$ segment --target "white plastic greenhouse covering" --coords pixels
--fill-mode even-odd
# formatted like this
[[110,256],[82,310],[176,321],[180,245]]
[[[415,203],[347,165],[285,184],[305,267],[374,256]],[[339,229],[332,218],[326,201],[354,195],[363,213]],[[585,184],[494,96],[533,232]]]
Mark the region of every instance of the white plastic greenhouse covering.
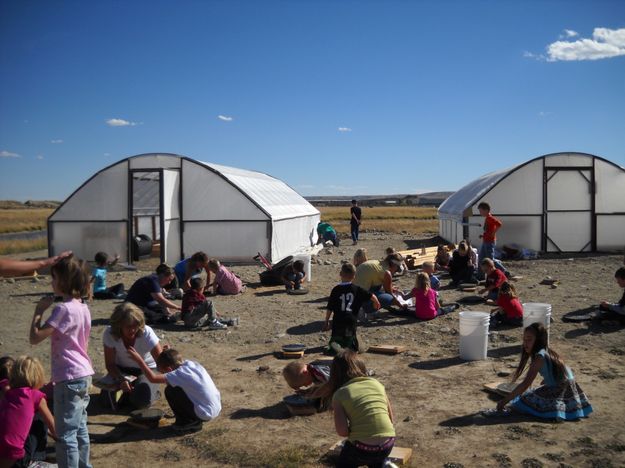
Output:
[[625,244],[625,169],[600,157],[583,153],[556,153],[539,157],[509,169],[484,175],[463,187],[448,198],[439,208],[439,235],[450,242],[457,243],[465,237],[475,246],[480,246],[483,220],[476,207],[484,200],[490,204],[493,214],[504,223],[497,235],[499,246],[512,243],[538,251],[567,252],[621,250]]
[[71,195],[48,219],[49,249],[51,255],[70,248],[80,257],[90,259],[100,250],[113,254],[118,253],[123,259],[130,260],[131,235],[145,234],[159,240],[162,260],[171,264],[200,250],[224,261],[248,263],[259,252],[274,262],[294,253],[303,251],[316,243],[316,226],[319,220],[319,212],[295,191],[282,181],[266,174],[208,163],[173,154],[146,154],[127,158],[98,172]]

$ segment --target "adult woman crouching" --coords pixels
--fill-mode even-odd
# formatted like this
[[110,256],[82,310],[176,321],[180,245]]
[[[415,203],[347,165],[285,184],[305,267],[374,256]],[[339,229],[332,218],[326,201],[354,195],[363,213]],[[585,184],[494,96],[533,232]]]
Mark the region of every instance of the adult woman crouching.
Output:
[[[136,363],[128,354],[127,349],[132,346],[139,353],[150,368],[156,369],[156,360],[162,351],[158,337],[151,327],[146,326],[143,311],[133,304],[127,302],[117,306],[110,319],[110,325],[105,329],[103,337],[105,365],[109,375],[108,380],[113,380],[124,393],[122,399],[127,401],[131,406],[138,409],[148,407],[160,397],[159,385],[150,383]],[[125,404],[121,400],[119,404]]]

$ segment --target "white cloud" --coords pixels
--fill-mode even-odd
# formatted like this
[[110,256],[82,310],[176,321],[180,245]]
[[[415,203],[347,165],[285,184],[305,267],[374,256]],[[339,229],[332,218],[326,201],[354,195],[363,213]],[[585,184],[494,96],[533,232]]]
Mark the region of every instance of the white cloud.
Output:
[[55,144],[62,144],[64,141],[61,139],[54,139],[50,141],[50,143]]
[[579,36],[579,35],[576,31],[567,29],[564,29],[563,32],[564,33],[560,35],[560,38],[571,38]]
[[595,28],[593,32],[592,39],[586,38],[582,38],[572,41],[559,40],[550,44],[546,47],[546,60],[550,62],[563,61],[571,61],[596,60],[610,58],[625,55],[625,28],[617,29],[599,28]]
[[38,160],[43,160],[44,158],[44,156],[42,155],[37,155],[36,158]]
[[5,158],[19,158],[21,157],[19,154],[4,150],[0,151],[0,157]]
[[338,127],[338,131],[341,132],[351,132],[352,130],[351,128],[347,127]]
[[139,123],[130,121],[123,119],[116,118],[113,118],[106,120],[106,124],[112,127],[130,126],[134,126],[139,125],[137,124]]
[[224,121],[228,122],[233,121],[233,117],[229,116],[221,115],[221,114],[217,116],[218,119]]

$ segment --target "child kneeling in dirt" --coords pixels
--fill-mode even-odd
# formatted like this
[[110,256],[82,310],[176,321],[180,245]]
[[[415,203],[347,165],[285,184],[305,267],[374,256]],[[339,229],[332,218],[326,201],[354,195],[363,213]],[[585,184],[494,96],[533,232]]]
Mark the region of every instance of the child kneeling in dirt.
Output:
[[330,328],[329,320],[332,315],[332,333],[326,352],[330,354],[336,354],[335,343],[341,348],[348,348],[357,352],[359,348],[356,333],[358,313],[362,305],[370,300],[373,304],[373,309],[377,311],[380,307],[380,303],[376,295],[352,283],[356,272],[354,265],[348,263],[342,265],[340,272],[341,283],[333,288],[327,305],[326,317],[323,330],[327,332]]
[[298,290],[302,289],[302,283],[306,276],[304,269],[304,262],[300,260],[296,260],[291,264],[285,267],[282,275],[282,279],[285,285],[287,291],[292,290]]
[[140,367],[150,382],[154,383],[167,384],[164,393],[176,419],[172,429],[179,431],[196,431],[201,429],[203,421],[209,421],[217,417],[221,410],[221,404],[220,393],[205,368],[197,362],[183,359],[179,352],[173,349],[165,349],[156,360],[157,367],[161,374],[155,374],[147,365],[140,355],[132,347],[128,347],[128,354]]
[[315,405],[319,411],[329,408],[329,402],[328,395],[324,395],[325,385],[328,381],[330,373],[330,366],[322,364],[306,364],[300,361],[293,361],[286,365],[283,370],[283,376],[288,385],[300,395],[311,400],[316,400]]
[[208,328],[214,330],[227,328],[228,325],[232,326],[238,324],[238,318],[229,319],[221,318],[215,309],[212,301],[206,298],[203,293],[204,287],[204,283],[202,277],[195,277],[190,280],[190,288],[185,293],[182,301],[181,314],[181,318],[187,328],[198,328],[204,326],[208,326]]
[[518,327],[523,325],[523,307],[519,299],[514,286],[508,282],[505,282],[500,286],[497,301],[498,308],[491,313],[490,322],[490,327],[495,328],[503,324],[511,326]]
[[[602,301],[600,304],[600,313],[596,318],[600,320],[616,320],[625,321],[625,290],[622,297],[618,303],[610,303],[606,301]],[[616,272],[614,276],[619,287],[625,288],[625,267],[621,267]]]

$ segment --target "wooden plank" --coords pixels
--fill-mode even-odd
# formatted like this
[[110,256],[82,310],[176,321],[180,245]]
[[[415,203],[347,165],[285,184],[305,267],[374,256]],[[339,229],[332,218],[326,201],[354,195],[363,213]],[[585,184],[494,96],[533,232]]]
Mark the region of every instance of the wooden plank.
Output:
[[[388,460],[398,465],[404,465],[408,462],[411,457],[413,452],[412,448],[406,448],[394,446],[390,454],[389,455]],[[345,441],[340,440],[331,447],[328,452],[328,455],[333,456],[337,456],[339,455]]]
[[374,346],[370,346],[366,352],[375,353],[390,354],[395,355],[406,351],[406,347],[398,345],[378,345]]

